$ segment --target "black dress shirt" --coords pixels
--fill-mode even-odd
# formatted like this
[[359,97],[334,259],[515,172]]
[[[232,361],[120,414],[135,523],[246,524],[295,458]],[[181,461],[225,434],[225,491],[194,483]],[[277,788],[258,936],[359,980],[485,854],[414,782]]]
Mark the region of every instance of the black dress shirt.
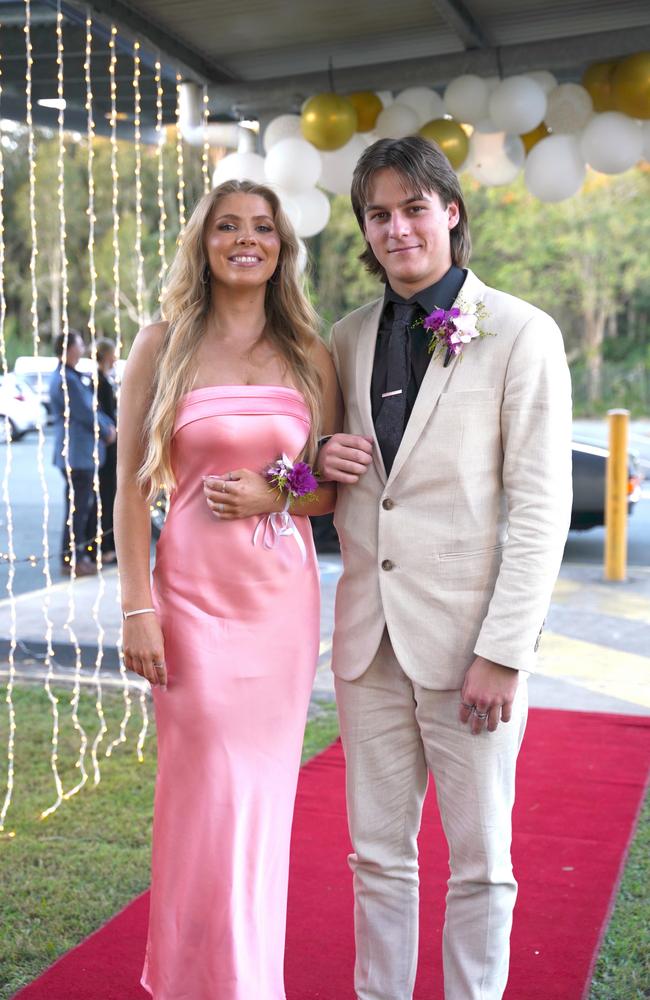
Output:
[[[402,298],[387,284],[384,299],[384,305],[378,331],[371,383],[371,400],[373,423],[375,423],[382,403],[382,393],[387,391],[387,347],[393,319],[392,303],[416,302],[421,308],[423,317],[430,314],[436,308],[450,309],[465,280],[466,274],[465,270],[452,265],[440,280],[422,290],[407,300]],[[405,427],[409,418],[430,361],[431,356],[428,350],[429,335],[423,326],[419,325],[411,329],[411,371],[407,394]]]

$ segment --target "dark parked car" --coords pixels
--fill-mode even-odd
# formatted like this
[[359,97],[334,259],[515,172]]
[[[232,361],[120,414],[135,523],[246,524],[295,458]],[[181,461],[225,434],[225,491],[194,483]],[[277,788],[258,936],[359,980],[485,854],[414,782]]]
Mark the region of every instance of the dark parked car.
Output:
[[[573,464],[573,502],[570,526],[572,530],[584,530],[604,524],[605,504],[605,482],[608,449],[591,443],[574,441],[572,446]],[[311,517],[316,548],[319,553],[335,553],[339,551],[339,541],[333,522],[333,514]],[[633,453],[628,454],[628,510],[630,514],[641,493],[641,478],[637,456]],[[166,504],[163,495],[151,506],[152,534],[157,538],[163,525],[166,513]]]
[[[574,441],[572,446],[573,456],[573,502],[571,520],[571,530],[583,530],[604,525],[605,509],[605,484],[608,449],[600,445]],[[628,452],[628,512],[631,513],[641,494],[641,479],[638,458],[634,453]]]

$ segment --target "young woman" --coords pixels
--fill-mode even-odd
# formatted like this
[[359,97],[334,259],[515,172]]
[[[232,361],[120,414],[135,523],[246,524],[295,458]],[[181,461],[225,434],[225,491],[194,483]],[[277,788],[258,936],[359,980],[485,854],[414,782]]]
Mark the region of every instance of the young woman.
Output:
[[[121,391],[116,522],[117,551],[121,570],[125,663],[153,684],[158,736],[158,772],[155,800],[150,928],[142,985],[157,1000],[281,1000],[290,832],[304,726],[319,647],[319,590],[317,565],[308,516],[333,509],[335,488],[324,483],[311,501],[293,500],[271,489],[263,471],[283,455],[313,461],[318,437],[338,429],[341,417],[336,379],[328,352],[316,333],[316,317],[302,293],[297,268],[298,243],[273,191],[254,183],[231,181],[201,198],[182,235],[163,295],[163,322],[141,329],[131,351]],[[171,492],[170,510],[157,549],[152,589],[149,571],[149,501],[164,484]]]

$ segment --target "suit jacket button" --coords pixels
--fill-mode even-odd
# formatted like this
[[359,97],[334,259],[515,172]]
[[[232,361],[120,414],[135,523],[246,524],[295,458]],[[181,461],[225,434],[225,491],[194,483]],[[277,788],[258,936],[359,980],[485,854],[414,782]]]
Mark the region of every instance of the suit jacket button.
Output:
[[392,570],[394,567],[394,563],[390,559],[386,559],[382,561],[381,566],[383,570],[388,571]]
[[384,510],[392,510],[394,506],[394,502],[391,498],[387,497],[382,500],[382,506]]

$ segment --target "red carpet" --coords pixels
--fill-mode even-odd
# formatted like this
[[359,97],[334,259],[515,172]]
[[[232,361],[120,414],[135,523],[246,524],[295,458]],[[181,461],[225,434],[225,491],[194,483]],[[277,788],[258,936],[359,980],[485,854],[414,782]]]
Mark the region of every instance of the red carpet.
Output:
[[[650,744],[650,721],[643,718],[532,709],[520,761],[514,825],[514,862],[521,887],[513,932],[511,974],[505,1000],[583,1000],[644,791]],[[345,819],[342,753],[337,743],[303,769],[299,788],[293,845],[287,949],[287,1000],[354,1000],[352,985],[353,949],[350,875],[345,860],[349,847]],[[146,1000],[147,994],[138,986],[145,936],[147,901],[146,893],[17,995],[22,1000]],[[415,1000],[440,1000],[442,993],[439,954],[448,855],[430,795],[421,837],[422,894],[421,955]]]

